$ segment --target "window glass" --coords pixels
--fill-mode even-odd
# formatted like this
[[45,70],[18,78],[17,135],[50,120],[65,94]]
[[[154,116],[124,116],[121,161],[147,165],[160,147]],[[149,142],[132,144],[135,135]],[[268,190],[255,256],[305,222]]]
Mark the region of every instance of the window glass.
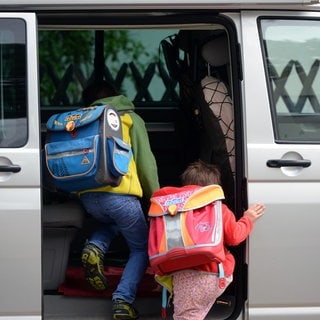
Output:
[[319,88],[320,84],[319,62],[320,42],[320,21],[304,20],[261,20],[261,30],[263,41],[263,46],[267,69],[275,134],[275,138],[277,142],[297,143],[315,143],[320,141],[320,92]]
[[[39,30],[40,84],[40,100],[42,108],[77,106],[81,103],[81,96],[84,86],[93,78],[95,73],[99,73],[98,78],[103,77],[114,83],[120,92],[136,103],[140,103],[145,101],[156,102],[174,99],[177,86],[165,83],[161,76],[166,72],[164,77],[169,76],[167,72],[162,70],[164,67],[163,54],[160,49],[161,40],[177,32],[177,30],[140,30]],[[166,87],[170,86],[171,91]],[[158,59],[162,59],[161,64]]]
[[27,139],[26,97],[26,40],[25,31],[26,27],[24,21],[20,19],[0,19],[0,147],[21,147],[26,143]]

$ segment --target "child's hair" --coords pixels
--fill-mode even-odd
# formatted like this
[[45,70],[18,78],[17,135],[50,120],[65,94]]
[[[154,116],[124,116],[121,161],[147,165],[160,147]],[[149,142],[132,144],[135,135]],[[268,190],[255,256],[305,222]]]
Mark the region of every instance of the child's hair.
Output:
[[197,185],[204,186],[212,184],[220,184],[220,172],[217,166],[205,162],[201,160],[197,160],[189,165],[180,177],[182,185]]
[[110,83],[104,80],[100,80],[102,81],[96,81],[88,85],[84,90],[82,94],[82,98],[83,102],[86,106],[88,106],[97,100],[108,97],[115,96],[119,95],[119,94],[115,87]]

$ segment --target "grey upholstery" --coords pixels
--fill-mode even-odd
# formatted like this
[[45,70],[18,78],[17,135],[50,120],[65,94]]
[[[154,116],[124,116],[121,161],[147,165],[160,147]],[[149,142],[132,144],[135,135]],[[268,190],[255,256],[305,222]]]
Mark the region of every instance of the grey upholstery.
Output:
[[46,205],[44,205],[43,212],[43,223],[45,227],[72,227],[81,228],[83,221],[85,212],[81,204],[74,200],[70,200],[65,202]]
[[58,290],[59,286],[64,280],[67,268],[71,243],[77,232],[82,226],[85,215],[85,211],[79,202],[71,200],[59,203],[54,202],[43,207],[43,258],[43,290]]
[[201,52],[202,56],[207,63],[214,67],[217,67],[225,65],[229,63],[228,45],[228,41],[227,37],[224,35],[213,39],[205,44],[203,46]]

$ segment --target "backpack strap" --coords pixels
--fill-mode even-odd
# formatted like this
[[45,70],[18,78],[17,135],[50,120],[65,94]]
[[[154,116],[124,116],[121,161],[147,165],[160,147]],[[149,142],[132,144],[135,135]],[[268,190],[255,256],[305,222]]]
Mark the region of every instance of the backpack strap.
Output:
[[155,281],[161,285],[162,287],[161,307],[161,318],[163,319],[167,319],[167,309],[173,296],[173,293],[172,274],[168,275],[164,275],[162,276],[155,274]]
[[162,302],[161,315],[162,319],[166,319],[167,317],[167,300],[168,302],[167,293],[167,289],[164,287],[162,287]]
[[224,269],[222,263],[219,263],[218,265],[219,273],[218,271],[219,277],[219,288],[224,289],[226,285],[225,280],[225,276]]

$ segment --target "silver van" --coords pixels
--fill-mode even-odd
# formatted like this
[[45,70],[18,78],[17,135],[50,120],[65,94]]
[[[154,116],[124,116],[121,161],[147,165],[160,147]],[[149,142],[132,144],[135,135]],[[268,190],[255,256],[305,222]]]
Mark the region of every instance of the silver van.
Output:
[[[81,107],[81,91],[93,76],[110,79],[134,102],[137,112],[144,118],[158,166],[161,186],[179,184],[179,176],[188,163],[199,158],[220,166],[228,203],[238,219],[249,204],[259,202],[266,203],[266,214],[256,225],[248,241],[231,250],[237,260],[233,283],[215,303],[207,319],[287,320],[320,320],[320,113],[320,5],[318,0],[271,0],[267,1],[189,0],[55,0],[0,0],[0,295],[0,319],[10,320],[71,319],[111,319],[110,295],[94,292],[85,286],[80,260],[81,250],[95,223],[83,210],[75,197],[51,190],[48,186],[45,168],[41,154],[46,138],[46,120],[54,113]],[[161,319],[161,296],[150,274],[146,274],[135,303],[143,319]],[[105,262],[106,269],[115,280],[127,258],[126,243],[119,237],[112,246]],[[149,199],[142,199],[146,212]]]

